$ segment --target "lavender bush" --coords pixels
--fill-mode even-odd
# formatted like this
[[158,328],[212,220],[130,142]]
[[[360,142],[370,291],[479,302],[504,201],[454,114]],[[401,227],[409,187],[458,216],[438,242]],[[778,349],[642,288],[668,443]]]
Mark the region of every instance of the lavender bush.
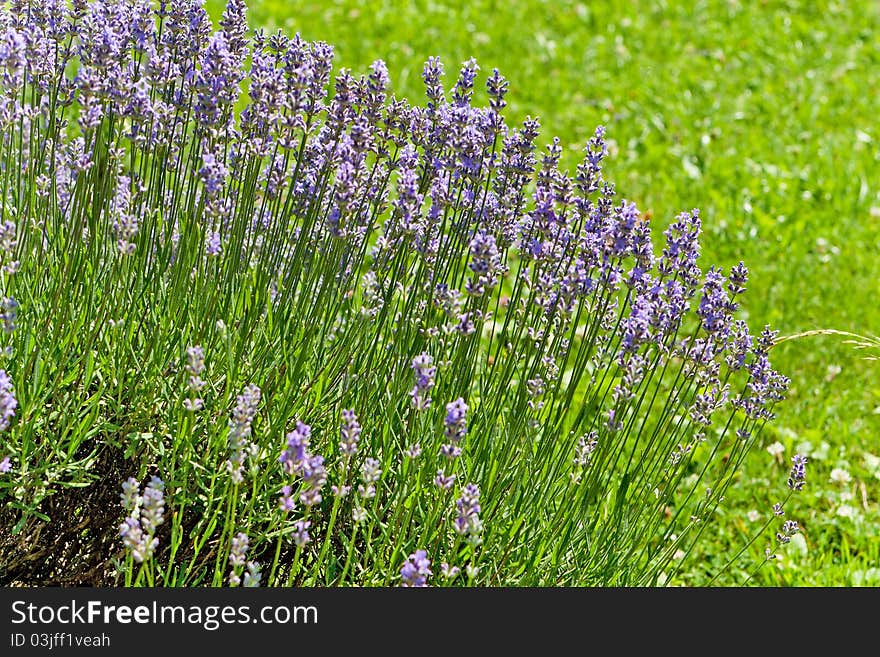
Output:
[[[496,69],[487,79],[488,107],[473,104],[478,64],[466,61],[448,91],[442,62],[432,57],[423,68],[427,102],[412,103],[392,96],[385,64],[377,60],[363,76],[342,69],[333,77],[331,45],[247,29],[244,1],[231,0],[216,31],[199,0],[11,0],[0,12],[0,243],[4,370],[0,374],[0,492],[8,507],[2,519],[25,546],[48,526],[71,524],[83,490],[110,491],[96,498],[113,520],[93,527],[97,544],[70,530],[55,548],[95,563],[106,582],[159,585],[649,585],[669,580],[700,538],[789,382],[767,360],[775,332],[752,333],[736,312],[748,278],[742,263],[727,271],[699,265],[701,218],[696,210],[676,216],[655,247],[649,221],[604,178],[605,132],[597,127],[575,172],[561,170],[558,138],[543,148],[537,119],[509,127],[503,117],[508,84]],[[798,527],[780,528],[781,542]]]

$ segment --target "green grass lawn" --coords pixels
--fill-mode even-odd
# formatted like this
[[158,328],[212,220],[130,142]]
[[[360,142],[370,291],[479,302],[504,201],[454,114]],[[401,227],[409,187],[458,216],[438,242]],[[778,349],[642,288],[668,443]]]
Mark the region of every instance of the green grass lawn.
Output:
[[[461,61],[474,56],[485,74],[496,66],[510,81],[508,120],[515,123],[528,115],[540,117],[545,141],[557,134],[567,146],[566,159],[573,166],[597,123],[606,125],[614,146],[607,172],[620,194],[651,214],[657,232],[679,211],[700,208],[704,223],[705,262],[730,266],[742,258],[752,271],[743,313],[754,328],[768,322],[784,335],[820,328],[880,333],[880,130],[875,117],[880,91],[880,6],[874,2],[590,2],[547,0],[440,2],[250,0],[251,25],[300,33],[308,40],[325,40],[335,46],[337,64],[361,73],[375,58],[387,61],[395,94],[419,103],[423,98],[421,67],[429,54],[442,57],[451,87]],[[775,364],[793,380],[791,395],[764,436],[765,447],[777,442],[784,448],[778,458],[763,448],[752,453],[723,507],[723,521],[677,583],[703,585],[760,523],[749,520],[750,510],[764,513],[783,493],[791,456],[797,451],[810,457],[807,489],[787,507],[805,532],[750,581],[767,585],[880,585],[880,554],[872,542],[880,515],[880,366],[836,336],[815,336],[784,343],[774,350]],[[768,543],[757,542],[717,584],[742,584]],[[208,0],[213,17],[219,17],[223,2]]]

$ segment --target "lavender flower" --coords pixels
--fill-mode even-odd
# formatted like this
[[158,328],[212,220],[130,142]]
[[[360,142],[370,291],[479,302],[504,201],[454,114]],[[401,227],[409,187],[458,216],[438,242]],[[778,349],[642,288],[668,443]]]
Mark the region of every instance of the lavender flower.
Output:
[[244,575],[243,587],[247,588],[252,588],[259,587],[262,576],[260,565],[256,562],[247,562],[247,570]]
[[336,497],[343,498],[347,496],[351,491],[351,486],[347,485],[331,485],[331,493]]
[[301,462],[299,470],[303,483],[303,489],[300,494],[300,500],[305,506],[310,507],[319,504],[322,500],[322,488],[328,479],[324,465],[324,457],[317,455],[309,455]]
[[229,422],[228,441],[230,457],[227,463],[227,468],[234,482],[240,484],[243,480],[243,472],[245,460],[248,455],[254,452],[254,446],[249,440],[252,422],[257,412],[257,407],[260,401],[261,391],[256,385],[251,384],[247,386],[237,398],[236,406]]
[[689,410],[689,415],[696,425],[706,426],[711,425],[711,417],[716,411],[724,406],[728,399],[728,386],[720,387],[716,385],[706,392],[695,395],[694,401]]
[[288,474],[292,474],[297,471],[301,464],[307,457],[311,433],[311,427],[297,420],[295,430],[286,434],[287,447],[278,459]]
[[160,478],[153,476],[145,488],[142,495],[141,502],[141,511],[140,516],[141,524],[145,532],[150,536],[154,535],[157,528],[164,520],[164,483]]
[[[286,434],[287,446],[278,459],[286,473],[299,476],[302,480],[303,486],[299,497],[301,502],[308,507],[321,503],[322,498],[321,490],[327,479],[323,456],[314,455],[309,452],[309,445],[311,433],[311,427],[297,420],[295,430]],[[284,487],[280,504],[284,508],[290,506],[289,498],[290,492],[289,487]]]
[[205,368],[204,357],[204,353],[201,347],[197,345],[192,347],[187,348],[187,362],[185,369],[189,376],[187,382],[192,397],[184,401],[184,405],[187,410],[193,411],[200,410],[203,406],[203,400],[197,396],[199,392],[205,385],[205,381],[201,379],[201,375]]
[[363,290],[363,304],[361,308],[361,314],[366,317],[375,318],[379,313],[384,305],[384,301],[380,291],[380,288],[375,271],[369,271],[364,274],[361,283]]
[[294,523],[294,532],[292,535],[292,539],[295,545],[299,548],[306,546],[311,540],[308,530],[311,526],[311,522],[303,519],[304,520],[299,520]]
[[119,533],[125,547],[136,562],[141,563],[152,558],[159,542],[155,535],[157,528],[164,522],[164,484],[160,478],[153,476],[143,490],[143,494],[139,494],[140,485],[136,479],[130,478],[122,485],[121,501],[124,509],[130,514],[119,527]]
[[123,541],[123,545],[129,552],[137,563],[141,563],[151,558],[158,544],[158,539],[147,537],[143,531],[136,517],[129,517],[119,526],[119,534]]
[[791,381],[771,368],[766,352],[769,347],[765,338],[759,338],[753,346],[754,360],[745,367],[750,376],[747,386],[748,392],[737,397],[733,402],[735,406],[742,409],[748,418],[770,420],[774,417],[770,409],[773,404],[783,399]]
[[781,544],[785,544],[790,543],[791,537],[800,532],[800,528],[797,521],[787,520],[783,523],[781,531],[776,534],[777,541]]
[[359,438],[361,431],[361,426],[356,415],[353,410],[347,409],[342,411],[342,415],[341,440],[339,444],[339,448],[341,453],[347,456],[353,456],[357,451]]
[[428,586],[427,581],[432,574],[430,567],[431,563],[427,556],[427,552],[423,550],[419,550],[409,556],[401,569],[400,573],[402,580],[402,586],[407,587],[424,587]]
[[234,567],[241,567],[245,565],[246,555],[249,545],[249,537],[244,533],[239,533],[231,539],[231,543],[229,559],[230,564]]
[[455,474],[446,475],[443,469],[438,470],[434,480],[435,485],[444,490],[449,490],[452,486],[455,480]]
[[461,572],[459,566],[451,566],[447,563],[441,563],[441,573],[446,580],[452,580],[456,578]]
[[218,32],[210,37],[207,46],[201,55],[200,69],[194,85],[197,92],[197,100],[194,108],[195,118],[205,130],[218,130],[224,127],[223,120],[229,120],[231,109],[239,95],[239,82],[244,76],[241,59],[242,54],[231,50],[225,32]]
[[[219,219],[224,220],[229,213],[227,202],[223,197],[223,189],[230,172],[223,161],[223,154],[207,152],[202,155],[203,165],[198,173],[203,183],[205,192],[205,213],[207,217],[213,220]],[[219,251],[219,234],[209,236],[206,248],[208,255],[216,255]]]
[[117,246],[120,253],[128,255],[134,252],[135,246],[133,240],[138,230],[138,220],[132,209],[131,187],[132,183],[129,176],[120,176],[117,182],[116,191],[111,203],[111,214],[113,218],[113,232],[117,239]]
[[731,314],[737,308],[731,301],[724,287],[726,280],[721,271],[711,267],[705,276],[703,292],[696,314],[701,318],[703,328],[715,339],[722,341],[727,339],[732,321]]
[[451,441],[455,443],[459,442],[467,433],[466,418],[468,407],[462,398],[460,397],[446,405],[447,414],[445,420],[445,436]]
[[740,262],[732,268],[728,280],[728,291],[732,297],[742,294],[746,291],[745,286],[748,280],[748,270],[743,262]]
[[140,484],[137,479],[131,477],[122,483],[121,503],[126,511],[131,512],[136,510],[140,503],[139,492],[140,494]]
[[367,517],[367,512],[365,508],[359,503],[355,503],[352,510],[352,521],[357,524],[363,523]]
[[429,102],[428,108],[435,111],[445,102],[443,87],[441,82],[443,74],[443,65],[438,57],[430,57],[424,66],[423,77]]
[[294,511],[296,509],[296,505],[291,493],[293,489],[288,485],[284,485],[281,490],[281,494],[279,498],[279,508],[285,513]]
[[17,310],[19,306],[18,302],[13,297],[3,297],[0,301],[0,325],[2,325],[2,330],[6,333],[12,333],[17,327],[17,318],[18,320]]
[[455,105],[460,107],[468,105],[471,101],[476,75],[479,70],[476,60],[472,58],[465,62],[462,66],[458,80],[453,90],[453,101]]
[[462,453],[462,449],[458,446],[454,444],[443,444],[440,450],[440,454],[446,458],[451,460],[460,457]]
[[730,338],[730,343],[728,347],[728,353],[725,359],[728,366],[733,370],[738,370],[744,367],[748,356],[752,350],[753,346],[753,340],[749,332],[747,324],[741,320],[735,320],[733,326]]
[[484,233],[479,233],[471,240],[470,247],[471,260],[469,267],[474,275],[468,279],[465,286],[468,293],[474,296],[482,296],[497,285],[504,270],[494,236]]
[[494,112],[499,113],[507,104],[504,99],[509,87],[508,81],[502,76],[496,67],[487,81],[487,89],[490,100],[490,106]]
[[804,485],[806,482],[806,468],[807,458],[797,454],[792,457],[793,464],[787,483],[789,489],[796,491],[802,490]]
[[11,471],[12,468],[11,464],[11,460],[9,456],[5,456],[0,462],[0,474],[5,474]]
[[379,480],[382,472],[379,461],[368,457],[364,462],[361,468],[361,477],[362,483],[358,488],[358,494],[360,498],[365,499],[373,498],[376,494],[375,485]]
[[430,390],[434,387],[435,381],[436,367],[434,367],[432,358],[428,353],[423,353],[412,360],[412,368],[415,374],[415,384],[410,393],[413,405],[418,410],[425,410],[429,408],[431,404]]
[[378,109],[384,104],[386,97],[386,89],[389,83],[389,78],[386,64],[381,60],[376,60],[370,67],[370,72],[367,80],[367,84],[365,102],[367,110],[367,116],[374,118],[378,116]]
[[578,444],[575,449],[574,466],[574,471],[571,476],[572,479],[575,483],[579,482],[583,471],[589,466],[592,460],[593,454],[598,444],[598,433],[592,430],[591,432],[583,436],[578,439]]
[[16,247],[18,243],[17,238],[17,231],[16,224],[9,220],[5,220],[0,225],[0,251],[1,251],[10,256],[14,254]]
[[222,243],[220,233],[215,231],[216,232],[210,232],[207,236],[205,250],[206,254],[210,256],[217,256],[221,253],[222,247]]
[[395,199],[392,204],[396,213],[386,226],[385,231],[390,239],[414,237],[422,229],[420,211],[424,196],[419,192],[419,177],[417,169],[418,155],[415,149],[411,145],[407,145],[402,152],[399,159],[399,171]]
[[479,488],[474,484],[469,484],[464,487],[459,498],[456,502],[458,514],[454,522],[454,526],[457,533],[465,537],[468,542],[475,545],[479,543],[482,530],[482,523],[479,516],[481,509],[479,502]]
[[666,240],[666,247],[658,264],[658,270],[661,275],[674,277],[685,285],[686,289],[691,290],[695,289],[698,283],[700,270],[696,263],[700,255],[699,238],[701,230],[701,222],[698,210],[695,209],[689,213],[681,213],[664,233]]
[[230,49],[231,50],[238,53],[243,51],[247,44],[246,36],[248,28],[246,17],[247,7],[244,0],[228,0],[226,7],[223,13],[219,24],[222,29]]
[[229,561],[232,568],[229,575],[229,583],[231,587],[238,587],[241,583],[240,573],[245,564],[246,556],[249,546],[249,537],[244,533],[239,533],[231,539]]
[[5,370],[0,370],[0,431],[6,430],[15,414],[18,403],[14,393],[14,387],[10,377]]

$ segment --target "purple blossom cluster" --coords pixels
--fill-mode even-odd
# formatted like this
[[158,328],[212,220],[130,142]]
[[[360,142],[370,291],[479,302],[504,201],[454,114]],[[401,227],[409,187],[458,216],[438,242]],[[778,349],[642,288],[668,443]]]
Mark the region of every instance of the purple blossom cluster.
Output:
[[229,562],[232,568],[229,577],[229,584],[233,587],[237,587],[242,583],[239,575],[246,562],[246,554],[249,547],[249,537],[244,533],[240,533],[231,538],[230,547]]
[[475,484],[470,483],[463,488],[459,498],[456,502],[457,515],[454,522],[455,531],[473,545],[480,543],[483,528],[480,516],[481,508],[479,502],[480,490]]
[[261,569],[259,563],[252,561],[247,561],[246,555],[250,547],[250,540],[247,534],[241,532],[232,537],[230,544],[229,562],[231,567],[228,580],[231,587],[237,587],[241,585],[247,588],[258,587],[262,576]]
[[[320,503],[322,499],[322,489],[327,480],[327,476],[323,456],[313,454],[309,452],[311,427],[297,420],[295,429],[286,435],[287,446],[279,457],[279,461],[287,474],[299,477],[302,484],[299,499],[306,507],[311,507]],[[293,505],[290,500],[290,487],[285,487],[282,491],[282,496],[280,502],[281,507],[286,510],[293,510]]]
[[308,531],[311,526],[311,522],[302,518],[294,523],[294,531],[292,535],[292,540],[299,549],[311,542],[311,538]]
[[806,471],[807,457],[797,454],[792,457],[793,463],[787,483],[789,489],[796,491],[801,491],[806,482]]
[[3,297],[0,300],[0,325],[5,333],[12,333],[17,327],[17,322],[18,316],[17,312],[19,305],[17,301],[11,297]]
[[575,448],[575,456],[573,462],[574,469],[571,475],[572,481],[576,483],[580,482],[584,472],[591,464],[598,442],[598,432],[592,431],[587,434],[580,437]]
[[250,561],[246,565],[246,570],[243,579],[243,586],[246,588],[258,588],[262,579],[262,573],[260,564],[258,562]]
[[187,362],[185,368],[188,375],[187,384],[191,396],[183,402],[184,407],[190,411],[195,411],[200,410],[203,406],[203,399],[197,396],[206,383],[200,376],[205,371],[204,353],[201,347],[197,345],[192,347],[187,348]]
[[410,393],[413,406],[418,410],[425,410],[429,408],[431,404],[430,390],[434,387],[435,383],[436,368],[432,357],[427,353],[422,353],[413,359],[412,366],[415,376],[415,384]]
[[18,404],[15,394],[13,382],[5,370],[0,370],[0,431],[5,431],[9,426],[13,417],[15,416],[15,410]]
[[456,478],[456,474],[446,474],[445,469],[438,469],[438,470],[434,479],[434,484],[439,488],[443,490],[448,490],[452,488]]
[[379,481],[382,472],[380,462],[372,458],[367,458],[362,465],[361,470],[361,484],[358,488],[358,494],[361,499],[370,499],[376,496],[375,484]]
[[141,563],[150,559],[158,546],[159,542],[155,536],[157,529],[164,521],[165,500],[164,495],[164,482],[154,475],[141,491],[140,483],[132,477],[122,483],[121,503],[128,515],[119,528],[119,533],[125,547],[136,562]]
[[359,523],[364,522],[367,518],[366,501],[375,498],[377,494],[376,485],[381,478],[382,474],[381,463],[377,460],[373,458],[366,458],[363,463],[360,470],[360,477],[361,483],[357,486],[356,497],[352,511],[352,518],[355,523]]
[[469,249],[471,260],[469,267],[474,275],[468,279],[465,287],[467,292],[474,296],[481,296],[496,286],[504,269],[501,262],[501,255],[493,235],[481,232],[474,236],[470,243]]
[[467,432],[466,415],[468,411],[468,406],[460,396],[459,398],[446,405],[446,409],[447,413],[444,421],[445,427],[444,435],[449,442],[441,446],[441,454],[448,459],[452,460],[457,458],[462,455],[462,450],[458,443],[463,439]]
[[466,416],[468,411],[468,407],[463,398],[460,397],[446,405],[445,432],[446,438],[452,442],[456,443],[462,440],[467,432]]
[[785,520],[781,529],[776,535],[777,541],[782,545],[787,544],[791,541],[791,537],[800,532],[800,526],[796,521],[790,520]]
[[425,550],[418,550],[407,558],[400,572],[403,587],[428,587],[428,578],[432,575],[431,566],[431,562]]
[[234,482],[242,483],[245,462],[248,456],[256,453],[256,446],[249,440],[252,430],[252,423],[256,415],[261,396],[261,390],[255,385],[249,384],[237,398],[236,404],[229,422],[228,442],[230,457],[227,463],[227,468]]
[[[0,370],[0,431],[4,431],[8,428],[15,413],[18,403],[15,394],[13,382],[5,370]],[[11,457],[7,455],[0,459],[0,474],[5,474],[11,471],[12,468]]]
[[350,409],[344,409],[342,414],[341,439],[339,445],[339,449],[341,453],[350,457],[357,453],[361,430],[361,426],[354,411]]

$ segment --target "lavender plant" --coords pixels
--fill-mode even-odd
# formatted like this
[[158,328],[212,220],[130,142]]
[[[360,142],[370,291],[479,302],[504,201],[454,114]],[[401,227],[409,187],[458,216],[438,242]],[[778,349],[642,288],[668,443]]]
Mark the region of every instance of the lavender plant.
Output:
[[[746,266],[704,268],[699,262],[701,219],[696,209],[676,216],[656,246],[650,222],[604,178],[605,130],[597,127],[574,173],[561,169],[559,139],[543,148],[537,119],[509,126],[503,116],[508,83],[496,69],[487,78],[488,107],[473,103],[479,67],[466,61],[448,91],[442,62],[430,57],[423,72],[427,101],[396,99],[381,60],[361,75],[333,68],[331,45],[281,33],[248,32],[244,0],[230,0],[216,31],[199,0],[12,0],[0,11],[0,246],[4,341],[0,494],[17,514],[15,531],[27,533],[51,520],[39,510],[73,486],[101,487],[109,471],[130,473],[112,532],[117,550],[103,555],[107,581],[164,585],[424,585],[648,585],[668,580],[702,534],[789,383],[768,361],[775,332],[752,333],[736,313],[747,283]],[[141,497],[133,482],[158,473]]]

